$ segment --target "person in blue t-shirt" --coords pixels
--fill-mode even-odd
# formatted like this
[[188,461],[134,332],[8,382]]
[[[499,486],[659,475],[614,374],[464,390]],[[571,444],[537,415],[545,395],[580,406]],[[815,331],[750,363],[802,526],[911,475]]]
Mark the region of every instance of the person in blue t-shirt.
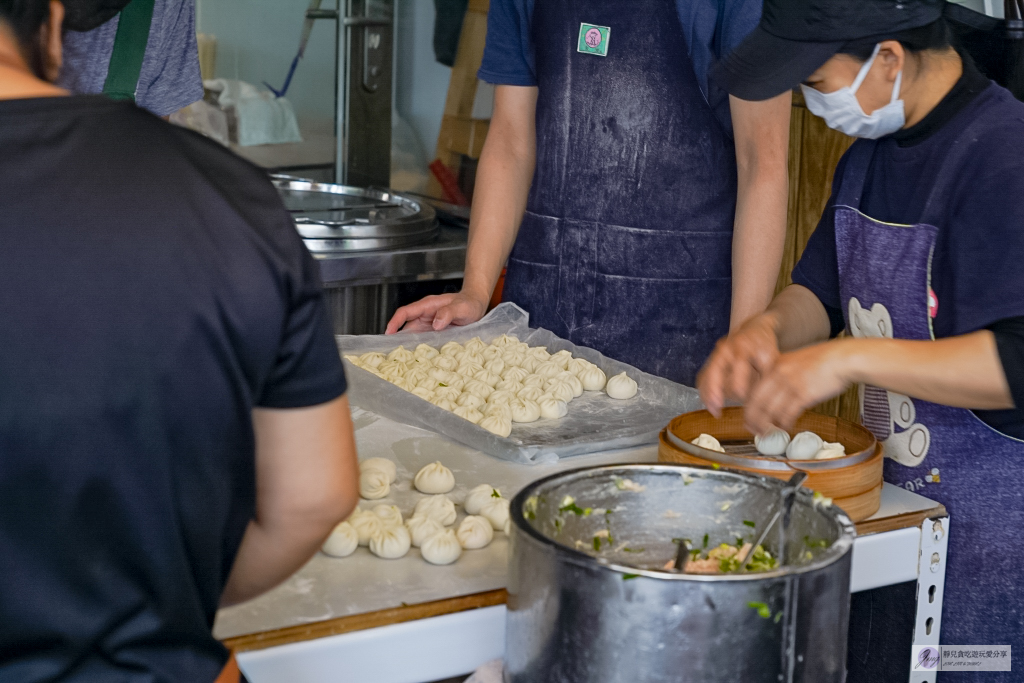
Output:
[[[857,138],[838,165],[830,201],[795,271],[794,281],[768,308],[720,345],[703,371],[699,388],[710,410],[717,415],[727,397],[743,401],[749,430],[762,434],[775,427],[790,429],[801,412],[860,383],[862,421],[885,447],[884,479],[942,503],[951,515],[940,638],[944,644],[1010,644],[1015,652],[1024,647],[1024,570],[1015,555],[994,550],[1015,547],[1024,518],[1019,481],[1024,457],[1024,102],[981,75],[968,57],[952,48],[942,0],[858,0],[767,0],[761,26],[717,68],[730,93],[752,99],[771,97],[800,83],[810,110],[832,127]],[[871,598],[853,601],[849,682],[907,680],[915,593],[912,585],[908,601]],[[1019,681],[1020,674],[981,673],[985,681]]]
[[790,96],[787,92],[765,103],[731,99],[708,75],[709,66],[753,29],[760,14],[761,0],[598,0],[580,4],[565,0],[491,0],[481,79],[496,84],[494,115],[478,167],[463,288],[460,293],[433,296],[397,310],[386,331],[437,329],[474,322],[483,315],[507,261],[503,297],[528,311],[531,324],[652,373],[689,385],[718,338],[765,308],[774,291],[785,237],[788,190],[787,166]]
[[306,563],[358,500],[356,455],[345,380],[316,266],[266,174],[206,138],[167,123],[133,105],[99,96],[73,96],[52,84],[60,65],[62,4],[54,0],[0,0],[0,324],[0,682],[107,681],[158,683],[214,681],[228,654],[211,633],[217,607],[245,601],[273,588]]

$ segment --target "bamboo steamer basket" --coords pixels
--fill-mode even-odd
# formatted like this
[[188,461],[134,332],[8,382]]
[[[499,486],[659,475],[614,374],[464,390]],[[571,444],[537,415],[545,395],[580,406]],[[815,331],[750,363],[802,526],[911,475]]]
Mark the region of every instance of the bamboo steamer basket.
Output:
[[[808,412],[799,418],[790,435],[805,431],[815,432],[826,441],[843,443],[847,453],[846,457],[819,461],[791,461],[785,458],[773,458],[757,453],[753,446],[753,436],[743,425],[743,407],[724,408],[722,418],[715,418],[706,410],[695,411],[675,417],[660,435],[659,461],[692,465],[717,466],[769,476],[785,480],[799,470],[809,474],[803,485],[832,499],[855,523],[868,518],[880,508],[883,468],[882,446],[868,429],[847,420]],[[689,443],[703,433],[710,434],[719,440],[727,453],[720,453],[701,448]]]

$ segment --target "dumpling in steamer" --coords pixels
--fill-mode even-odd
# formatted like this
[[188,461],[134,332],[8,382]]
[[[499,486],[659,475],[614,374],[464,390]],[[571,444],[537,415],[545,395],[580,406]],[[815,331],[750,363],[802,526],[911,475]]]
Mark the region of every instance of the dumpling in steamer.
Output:
[[706,433],[702,433],[696,438],[691,441],[691,443],[705,449],[724,453],[725,451],[718,440],[714,437]]
[[823,447],[824,443],[820,436],[810,431],[807,431],[796,434],[785,450],[788,458],[795,460],[812,460]]
[[780,429],[776,428],[762,436],[760,435],[755,435],[754,441],[757,451],[764,455],[773,456],[780,456],[784,454],[790,442],[790,437],[788,433]]

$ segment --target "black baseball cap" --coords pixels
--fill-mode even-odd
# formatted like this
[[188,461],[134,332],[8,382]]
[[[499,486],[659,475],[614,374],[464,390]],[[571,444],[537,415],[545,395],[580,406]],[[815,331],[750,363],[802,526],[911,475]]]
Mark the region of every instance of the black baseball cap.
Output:
[[713,67],[712,78],[733,95],[743,100],[758,101],[774,97],[798,85],[838,52],[847,42],[923,27],[938,21],[943,15],[946,0],[764,0],[760,24],[738,47]]
[[69,30],[82,32],[91,30],[107,22],[120,12],[124,7],[128,5],[130,0],[63,0],[65,15],[63,26]]

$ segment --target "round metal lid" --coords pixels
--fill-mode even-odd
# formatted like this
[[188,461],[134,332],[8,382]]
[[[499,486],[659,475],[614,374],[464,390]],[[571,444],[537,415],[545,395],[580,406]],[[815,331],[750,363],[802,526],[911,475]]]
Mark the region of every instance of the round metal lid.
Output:
[[332,253],[403,248],[424,242],[436,236],[439,228],[434,209],[424,202],[386,191],[322,183],[283,177],[276,177],[271,180],[281,195],[287,210],[291,213],[297,229],[310,251],[316,253]]

